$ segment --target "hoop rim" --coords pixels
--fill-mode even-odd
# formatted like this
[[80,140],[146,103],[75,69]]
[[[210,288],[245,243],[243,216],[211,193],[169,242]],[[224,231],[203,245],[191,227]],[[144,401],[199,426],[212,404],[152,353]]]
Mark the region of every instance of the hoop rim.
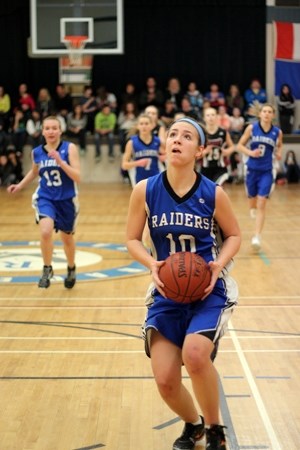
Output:
[[63,41],[65,44],[70,46],[70,48],[80,48],[80,46],[84,46],[85,42],[86,41],[88,40],[88,36],[86,35],[66,35]]

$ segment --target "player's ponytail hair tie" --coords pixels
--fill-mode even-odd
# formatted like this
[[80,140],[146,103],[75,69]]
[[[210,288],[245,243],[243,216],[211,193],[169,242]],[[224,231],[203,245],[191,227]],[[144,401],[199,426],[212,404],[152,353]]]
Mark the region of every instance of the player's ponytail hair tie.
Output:
[[174,123],[182,122],[186,122],[192,125],[197,131],[202,145],[205,145],[206,139],[205,134],[203,130],[199,124],[194,120],[190,118],[186,117],[182,118],[181,118],[175,121]]

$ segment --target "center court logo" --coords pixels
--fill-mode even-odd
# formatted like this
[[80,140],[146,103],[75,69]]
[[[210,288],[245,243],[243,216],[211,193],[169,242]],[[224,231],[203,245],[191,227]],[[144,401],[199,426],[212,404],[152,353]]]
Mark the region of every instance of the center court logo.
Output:
[[[77,281],[90,281],[101,280],[132,276],[147,273],[148,269],[137,262],[132,262],[127,265],[117,266],[110,264],[112,267],[101,269],[101,263],[104,262],[107,267],[107,261],[115,261],[119,258],[124,259],[128,253],[126,247],[121,245],[108,243],[82,242],[77,242],[76,260],[77,272]],[[39,280],[43,262],[41,256],[39,241],[8,241],[4,242],[0,242],[0,283],[35,283]],[[54,242],[55,248],[53,255],[53,263],[55,274],[52,282],[61,282],[65,275],[66,265],[66,261],[61,242]],[[109,251],[110,257],[105,258]],[[111,259],[111,253],[114,255]],[[92,271],[88,269],[92,267]]]

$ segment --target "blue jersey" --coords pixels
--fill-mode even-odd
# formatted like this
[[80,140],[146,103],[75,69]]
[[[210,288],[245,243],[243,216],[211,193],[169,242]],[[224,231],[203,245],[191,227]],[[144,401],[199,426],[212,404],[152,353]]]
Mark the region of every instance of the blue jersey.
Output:
[[142,141],[138,135],[135,135],[130,138],[132,142],[133,154],[132,156],[134,160],[137,160],[145,158],[149,158],[149,164],[145,167],[138,167],[134,168],[134,180],[132,180],[133,184],[157,174],[161,171],[159,158],[160,140],[157,136],[152,136],[152,141],[148,144]]
[[[39,198],[43,198],[55,201],[66,200],[75,197],[77,194],[77,185],[62,169],[53,158],[49,157],[47,151],[43,145],[41,145],[33,149],[33,162],[39,166],[39,185],[35,193]],[[57,150],[59,153],[62,160],[69,163],[69,142],[61,141]]]
[[252,125],[252,132],[250,148],[252,150],[259,148],[261,152],[261,156],[257,158],[258,157],[249,157],[246,164],[247,164],[248,169],[259,171],[269,171],[273,169],[273,156],[280,130],[279,128],[272,125],[270,129],[266,132],[261,128],[260,122],[257,122]]
[[[146,192],[146,209],[148,217],[148,223],[152,244],[152,255],[158,260],[164,260],[172,253],[183,251],[189,251],[194,252],[200,255],[208,262],[216,259],[221,247],[223,241],[221,231],[214,218],[216,189],[216,184],[202,175],[197,174],[197,179],[191,190],[182,198],[178,197],[168,182],[166,172],[165,172],[149,179],[148,178]],[[229,266],[224,269],[224,274],[228,271]]]

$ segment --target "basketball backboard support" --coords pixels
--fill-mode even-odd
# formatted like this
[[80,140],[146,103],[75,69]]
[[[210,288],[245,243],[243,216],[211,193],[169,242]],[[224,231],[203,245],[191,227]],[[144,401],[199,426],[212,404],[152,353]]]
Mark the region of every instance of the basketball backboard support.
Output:
[[31,34],[28,47],[29,55],[33,57],[59,57],[69,53],[66,43],[66,36],[87,36],[84,48],[80,50],[81,55],[114,54],[122,54],[124,50],[123,39],[123,0],[30,0],[30,24]]

